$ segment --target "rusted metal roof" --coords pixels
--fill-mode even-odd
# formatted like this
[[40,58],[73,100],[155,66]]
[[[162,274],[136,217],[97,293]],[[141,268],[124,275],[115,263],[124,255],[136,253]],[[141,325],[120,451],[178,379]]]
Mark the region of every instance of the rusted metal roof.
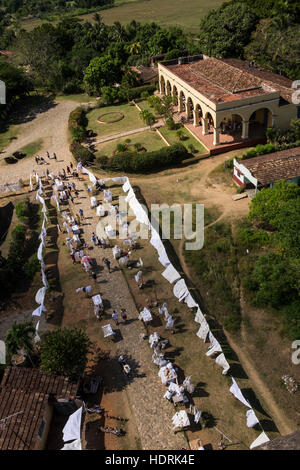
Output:
[[245,166],[258,181],[263,185],[268,185],[280,180],[286,180],[298,177],[300,176],[300,146],[295,148],[286,150],[243,160],[240,163]]

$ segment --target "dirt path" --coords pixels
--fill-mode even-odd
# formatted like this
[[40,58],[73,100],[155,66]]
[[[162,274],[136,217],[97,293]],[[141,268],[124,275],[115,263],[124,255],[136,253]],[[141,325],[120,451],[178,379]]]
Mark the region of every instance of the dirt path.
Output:
[[[110,317],[100,324],[103,325],[110,323],[113,329],[118,330],[118,336],[122,339],[116,344],[117,355],[127,355],[135,365],[136,372],[133,380],[126,385],[126,393],[137,424],[141,443],[143,449],[180,449],[188,444],[182,433],[175,434],[171,431],[172,425],[172,417],[175,413],[174,407],[164,398],[165,388],[157,374],[158,370],[151,360],[152,351],[147,340],[141,339],[140,335],[145,332],[143,325],[138,319],[139,314],[125,280],[112,254],[112,249],[103,249],[99,247],[93,247],[89,254],[96,260],[97,266],[101,269],[98,284],[92,286],[94,295],[100,291],[102,298],[109,300],[109,307],[105,309],[105,313]],[[85,218],[81,227],[83,232],[82,236],[88,244],[92,246],[91,239],[92,233],[96,231],[96,227],[99,220],[94,209],[90,208],[90,201],[83,183],[76,181],[77,188],[86,196],[74,199],[74,204],[70,205],[75,213],[82,207]],[[129,320],[127,324],[121,323],[116,327],[111,318],[114,309],[120,314],[120,308],[126,308]],[[111,274],[103,265],[103,255],[111,261]],[[103,341],[103,333],[99,342]],[[103,198],[97,197],[99,201]],[[92,282],[87,279],[88,284]]]
[[0,184],[16,182],[20,179],[29,179],[30,172],[34,169],[40,174],[47,169],[56,172],[66,166],[70,159],[70,153],[68,149],[67,132],[67,123],[70,112],[77,107],[79,103],[68,101],[62,101],[57,103],[49,109],[39,114],[33,119],[21,125],[21,129],[17,139],[13,141],[1,155],[1,160],[10,155],[15,151],[31,143],[43,138],[43,147],[38,153],[46,159],[46,151],[49,151],[51,158],[55,152],[57,156],[57,162],[53,159],[47,160],[47,164],[39,165],[36,164],[34,157],[24,159],[13,165],[6,164],[1,161],[0,174]]

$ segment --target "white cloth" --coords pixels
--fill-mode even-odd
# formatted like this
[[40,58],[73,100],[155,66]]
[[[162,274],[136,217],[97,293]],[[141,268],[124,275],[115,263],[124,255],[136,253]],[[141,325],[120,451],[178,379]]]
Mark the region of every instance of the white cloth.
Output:
[[82,446],[81,441],[80,439],[76,439],[76,440],[68,444],[65,444],[63,448],[59,450],[82,450]]
[[190,293],[189,293],[185,299],[185,302],[189,308],[199,307],[198,306],[198,305],[194,300]]
[[32,176],[31,172],[30,175],[30,191],[33,191]]
[[150,311],[145,307],[140,313],[138,317],[138,319],[144,321],[144,322],[148,322],[152,320],[152,316]]
[[123,185],[122,188],[124,192],[128,192],[130,190],[131,186],[131,185],[129,181],[129,179],[127,179]]
[[45,307],[43,306],[45,305],[40,305],[38,308],[33,311],[32,316],[41,316],[41,315],[43,311],[45,312],[47,311]]
[[0,340],[0,364],[6,364],[6,349],[5,342],[2,340]]
[[181,280],[177,281],[173,289],[173,291],[174,295],[178,298],[179,301],[182,301],[189,293],[189,292],[185,283],[184,279],[179,279]]
[[165,267],[167,267],[170,263],[170,261],[167,255],[165,248],[163,249],[165,250],[161,250],[159,256],[158,261]]
[[225,376],[230,368],[230,366],[227,361],[225,357],[224,352],[217,357],[215,362],[220,366],[223,368],[222,374]]
[[107,225],[105,228],[105,231],[108,237],[115,237],[116,235],[116,230],[113,229],[111,225]]
[[244,397],[234,378],[232,376],[232,381],[233,383],[231,387],[230,388],[230,392],[247,407],[252,408],[251,406]]
[[45,287],[41,287],[37,292],[35,298],[36,303],[41,304],[43,304],[47,288]]
[[102,305],[103,303],[102,299],[99,293],[98,295],[94,295],[92,298],[94,305]]
[[250,449],[252,449],[256,447],[269,441],[271,441],[270,440],[266,434],[264,433],[266,432],[262,432],[255,441],[254,440],[250,446]]
[[97,205],[96,212],[97,216],[101,217],[105,216],[105,209],[103,205],[99,205],[98,207]]
[[113,255],[115,259],[116,259],[120,258],[121,254],[121,250],[119,246],[117,245],[116,244],[113,248]]
[[194,321],[200,323],[202,323],[203,320],[205,320],[205,318],[198,305],[198,308]]
[[218,352],[222,352],[222,349],[219,343],[210,331],[209,334],[209,339],[211,343],[209,349],[206,353],[206,356],[210,356]]
[[252,409],[246,412],[247,423],[247,427],[253,428],[257,423],[258,425],[259,421],[255,414],[254,410]]
[[198,332],[196,333],[198,337],[204,341],[205,343],[208,334],[210,330],[209,326],[206,320],[204,319],[201,323]]
[[104,337],[108,337],[115,334],[113,330],[112,329],[110,324],[102,326],[103,334],[104,332]]
[[165,270],[165,271],[162,272],[162,276],[170,282],[171,284],[180,279],[181,276],[180,275],[176,269],[174,268],[172,264],[169,264]]
[[143,271],[139,271],[135,276],[135,281],[138,283],[139,282],[141,278],[143,273],[141,272]]
[[181,428],[186,427],[190,425],[190,422],[186,411],[185,410],[181,410],[174,415],[172,419],[172,422],[174,426],[174,428]]
[[44,243],[43,239],[40,243],[37,253],[37,257],[39,261],[42,261],[43,260],[42,253],[43,248],[44,244]]
[[82,407],[70,415],[68,420],[66,424],[63,429],[63,441],[65,442],[76,439],[80,439],[81,435],[81,423],[82,411]]
[[44,287],[49,288],[49,284],[47,278],[43,269],[41,269],[42,279],[42,281],[44,285]]
[[92,208],[97,206],[97,202],[96,197],[92,196],[90,199],[91,205]]
[[[173,364],[169,362],[166,366],[161,367],[158,373],[159,378],[160,377],[163,384],[167,384],[171,381],[175,380],[177,377],[177,375],[172,365]],[[165,374],[165,371],[168,371],[168,375]]]
[[167,328],[173,328],[174,324],[174,320],[170,315],[167,320],[166,327]]
[[103,198],[105,202],[112,202],[112,195],[111,191],[107,190],[104,190],[104,196]]

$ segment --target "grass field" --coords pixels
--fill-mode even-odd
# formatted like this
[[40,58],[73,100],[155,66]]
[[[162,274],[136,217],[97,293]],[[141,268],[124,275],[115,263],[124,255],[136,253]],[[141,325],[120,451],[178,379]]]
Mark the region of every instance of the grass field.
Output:
[[160,131],[164,137],[168,140],[170,144],[174,144],[179,142],[182,143],[189,151],[189,145],[193,145],[197,152],[194,152],[195,155],[202,154],[207,154],[207,150],[206,149],[197,139],[193,137],[189,131],[187,129],[183,128],[180,129],[185,137],[185,140],[180,141],[176,134],[177,130],[170,130],[166,128],[166,126],[165,126],[161,128],[160,127]]
[[0,152],[2,152],[13,140],[17,139],[17,135],[19,131],[19,130],[18,126],[14,125],[12,125],[4,132],[0,133]]
[[[101,108],[97,108],[93,110],[87,114],[88,122],[88,128],[92,130],[97,133],[98,139],[106,137],[124,132],[131,130],[142,128],[146,126],[140,118],[138,109],[134,106],[127,104],[123,104],[125,105],[111,106]],[[97,119],[100,115],[116,111],[124,113],[124,118],[118,122],[106,124],[102,124],[97,121]]]
[[[133,20],[144,23],[153,21],[164,27],[174,26],[178,26],[182,28],[187,32],[197,35],[201,18],[212,9],[220,6],[224,0],[187,0],[158,0],[126,0],[125,2],[116,0],[116,7],[99,12],[106,24],[111,25],[117,20],[124,24],[128,23]],[[27,19],[22,21],[22,27],[29,31],[43,23],[46,22],[38,18]],[[94,13],[80,15],[79,18],[84,21],[94,22],[93,18]],[[57,23],[57,19],[51,23]]]
[[103,155],[110,157],[112,156],[114,151],[119,143],[125,144],[127,139],[130,139],[130,142],[128,146],[128,150],[134,151],[134,144],[139,143],[148,151],[153,151],[158,150],[167,145],[165,143],[161,138],[155,131],[149,131],[151,130],[132,135],[128,136],[130,137],[120,139],[116,139],[107,143],[101,144],[97,146],[98,150],[96,153],[96,156]]

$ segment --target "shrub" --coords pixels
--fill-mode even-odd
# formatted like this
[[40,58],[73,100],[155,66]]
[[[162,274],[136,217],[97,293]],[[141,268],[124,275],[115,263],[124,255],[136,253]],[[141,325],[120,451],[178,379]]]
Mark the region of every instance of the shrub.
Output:
[[166,127],[170,130],[175,130],[177,127],[175,122],[173,118],[168,118],[166,122]]
[[15,207],[16,214],[18,218],[23,217],[29,217],[30,215],[30,208],[28,199],[25,203],[21,201],[18,202]]
[[38,272],[40,268],[40,263],[38,259],[36,254],[34,254],[24,265],[24,270],[26,277],[30,280],[32,280],[36,272]]
[[74,142],[81,142],[85,139],[86,135],[86,130],[81,126],[71,127],[71,132],[72,138]]
[[156,89],[157,88],[153,85],[146,85],[142,86],[129,89],[128,96],[129,100],[132,100],[140,98],[142,93],[147,92],[149,94],[153,93]]
[[176,144],[169,147],[165,147],[157,151],[141,153],[131,152],[127,151],[114,156],[111,160],[106,157],[97,157],[97,163],[101,168],[116,171],[123,171],[136,173],[146,173],[151,171],[176,165],[180,163],[189,156],[189,154],[185,147],[181,144]]
[[224,168],[227,169],[233,169],[233,158],[230,159],[225,161],[224,164]]
[[117,153],[126,152],[127,149],[127,145],[122,143],[118,143],[116,149]]
[[95,158],[92,152],[88,149],[84,147],[79,143],[75,142],[73,142],[70,146],[70,150],[77,161],[81,160],[82,163],[85,164],[93,161]]

